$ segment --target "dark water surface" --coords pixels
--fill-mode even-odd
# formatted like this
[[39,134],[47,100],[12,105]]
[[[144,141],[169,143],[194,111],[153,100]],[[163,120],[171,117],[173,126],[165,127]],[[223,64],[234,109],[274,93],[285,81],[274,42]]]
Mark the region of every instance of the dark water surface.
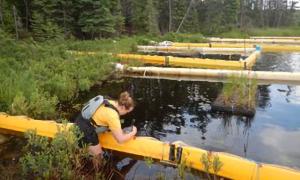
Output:
[[249,158],[260,162],[273,163],[293,167],[300,168],[300,94],[300,86],[276,85],[258,85],[256,115],[252,118],[219,113],[215,113],[211,111],[211,104],[220,93],[223,85],[223,83],[181,81],[142,79],[127,78],[123,82],[110,83],[89,95],[102,94],[106,94],[112,97],[116,97],[121,90],[126,89],[132,93],[137,102],[137,106],[133,112],[125,120],[130,124],[131,119],[136,119],[135,125],[137,126],[141,135],[145,135],[152,136],[161,140],[170,142],[180,140],[185,142],[190,145],[202,148],[207,150],[222,151]]
[[257,61],[254,67],[254,70],[265,71],[276,71],[295,72],[300,72],[300,54],[299,52],[297,53],[262,53],[262,55]]

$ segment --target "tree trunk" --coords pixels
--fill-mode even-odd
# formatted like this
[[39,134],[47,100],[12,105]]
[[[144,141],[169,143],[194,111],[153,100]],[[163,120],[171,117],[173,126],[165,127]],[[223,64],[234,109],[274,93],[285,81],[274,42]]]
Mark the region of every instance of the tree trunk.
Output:
[[28,32],[29,22],[29,16],[28,1],[26,0],[24,0],[25,8],[25,24],[26,22],[25,27],[26,32]]
[[169,32],[173,31],[172,30],[172,0],[169,0]]
[[2,8],[3,4],[2,0],[0,0],[0,20],[1,26],[4,26],[3,13]]
[[18,30],[17,14],[17,12],[14,4],[13,6],[13,12],[15,24],[15,28],[16,38],[17,41],[19,39]]
[[243,31],[245,30],[243,29],[244,27],[244,0],[240,0],[240,30]]
[[64,7],[63,12],[63,17],[64,31],[64,36],[67,37],[67,33],[66,20],[66,11]]

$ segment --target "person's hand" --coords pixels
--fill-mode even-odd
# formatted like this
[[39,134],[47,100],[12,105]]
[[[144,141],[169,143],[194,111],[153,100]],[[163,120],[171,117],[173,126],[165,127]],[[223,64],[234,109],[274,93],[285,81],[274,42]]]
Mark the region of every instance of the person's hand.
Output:
[[131,131],[133,137],[134,136],[135,136],[137,132],[137,128],[133,125],[132,128],[132,133]]

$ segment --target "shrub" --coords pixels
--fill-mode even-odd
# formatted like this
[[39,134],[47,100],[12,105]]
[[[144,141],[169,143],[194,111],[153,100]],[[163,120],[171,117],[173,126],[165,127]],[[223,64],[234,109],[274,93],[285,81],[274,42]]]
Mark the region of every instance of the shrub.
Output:
[[26,133],[26,138],[28,139],[28,143],[24,148],[25,153],[23,157],[20,158],[20,162],[23,175],[26,178],[33,179],[82,179],[88,176],[91,177],[95,177],[99,175],[96,171],[94,174],[87,174],[83,171],[85,164],[89,158],[89,156],[86,148],[81,149],[78,145],[78,139],[81,135],[76,127],[72,127],[69,131],[66,125],[64,125],[55,136],[52,141],[45,137],[38,136],[34,131],[30,131]]

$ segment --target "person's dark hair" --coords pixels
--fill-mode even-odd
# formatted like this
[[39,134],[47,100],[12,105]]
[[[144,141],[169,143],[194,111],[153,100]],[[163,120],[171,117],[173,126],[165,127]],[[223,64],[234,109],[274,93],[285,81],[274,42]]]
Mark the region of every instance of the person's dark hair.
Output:
[[120,106],[124,106],[127,110],[130,109],[130,108],[135,106],[135,103],[133,99],[127,91],[123,92],[122,92],[119,97],[118,102],[118,103]]

